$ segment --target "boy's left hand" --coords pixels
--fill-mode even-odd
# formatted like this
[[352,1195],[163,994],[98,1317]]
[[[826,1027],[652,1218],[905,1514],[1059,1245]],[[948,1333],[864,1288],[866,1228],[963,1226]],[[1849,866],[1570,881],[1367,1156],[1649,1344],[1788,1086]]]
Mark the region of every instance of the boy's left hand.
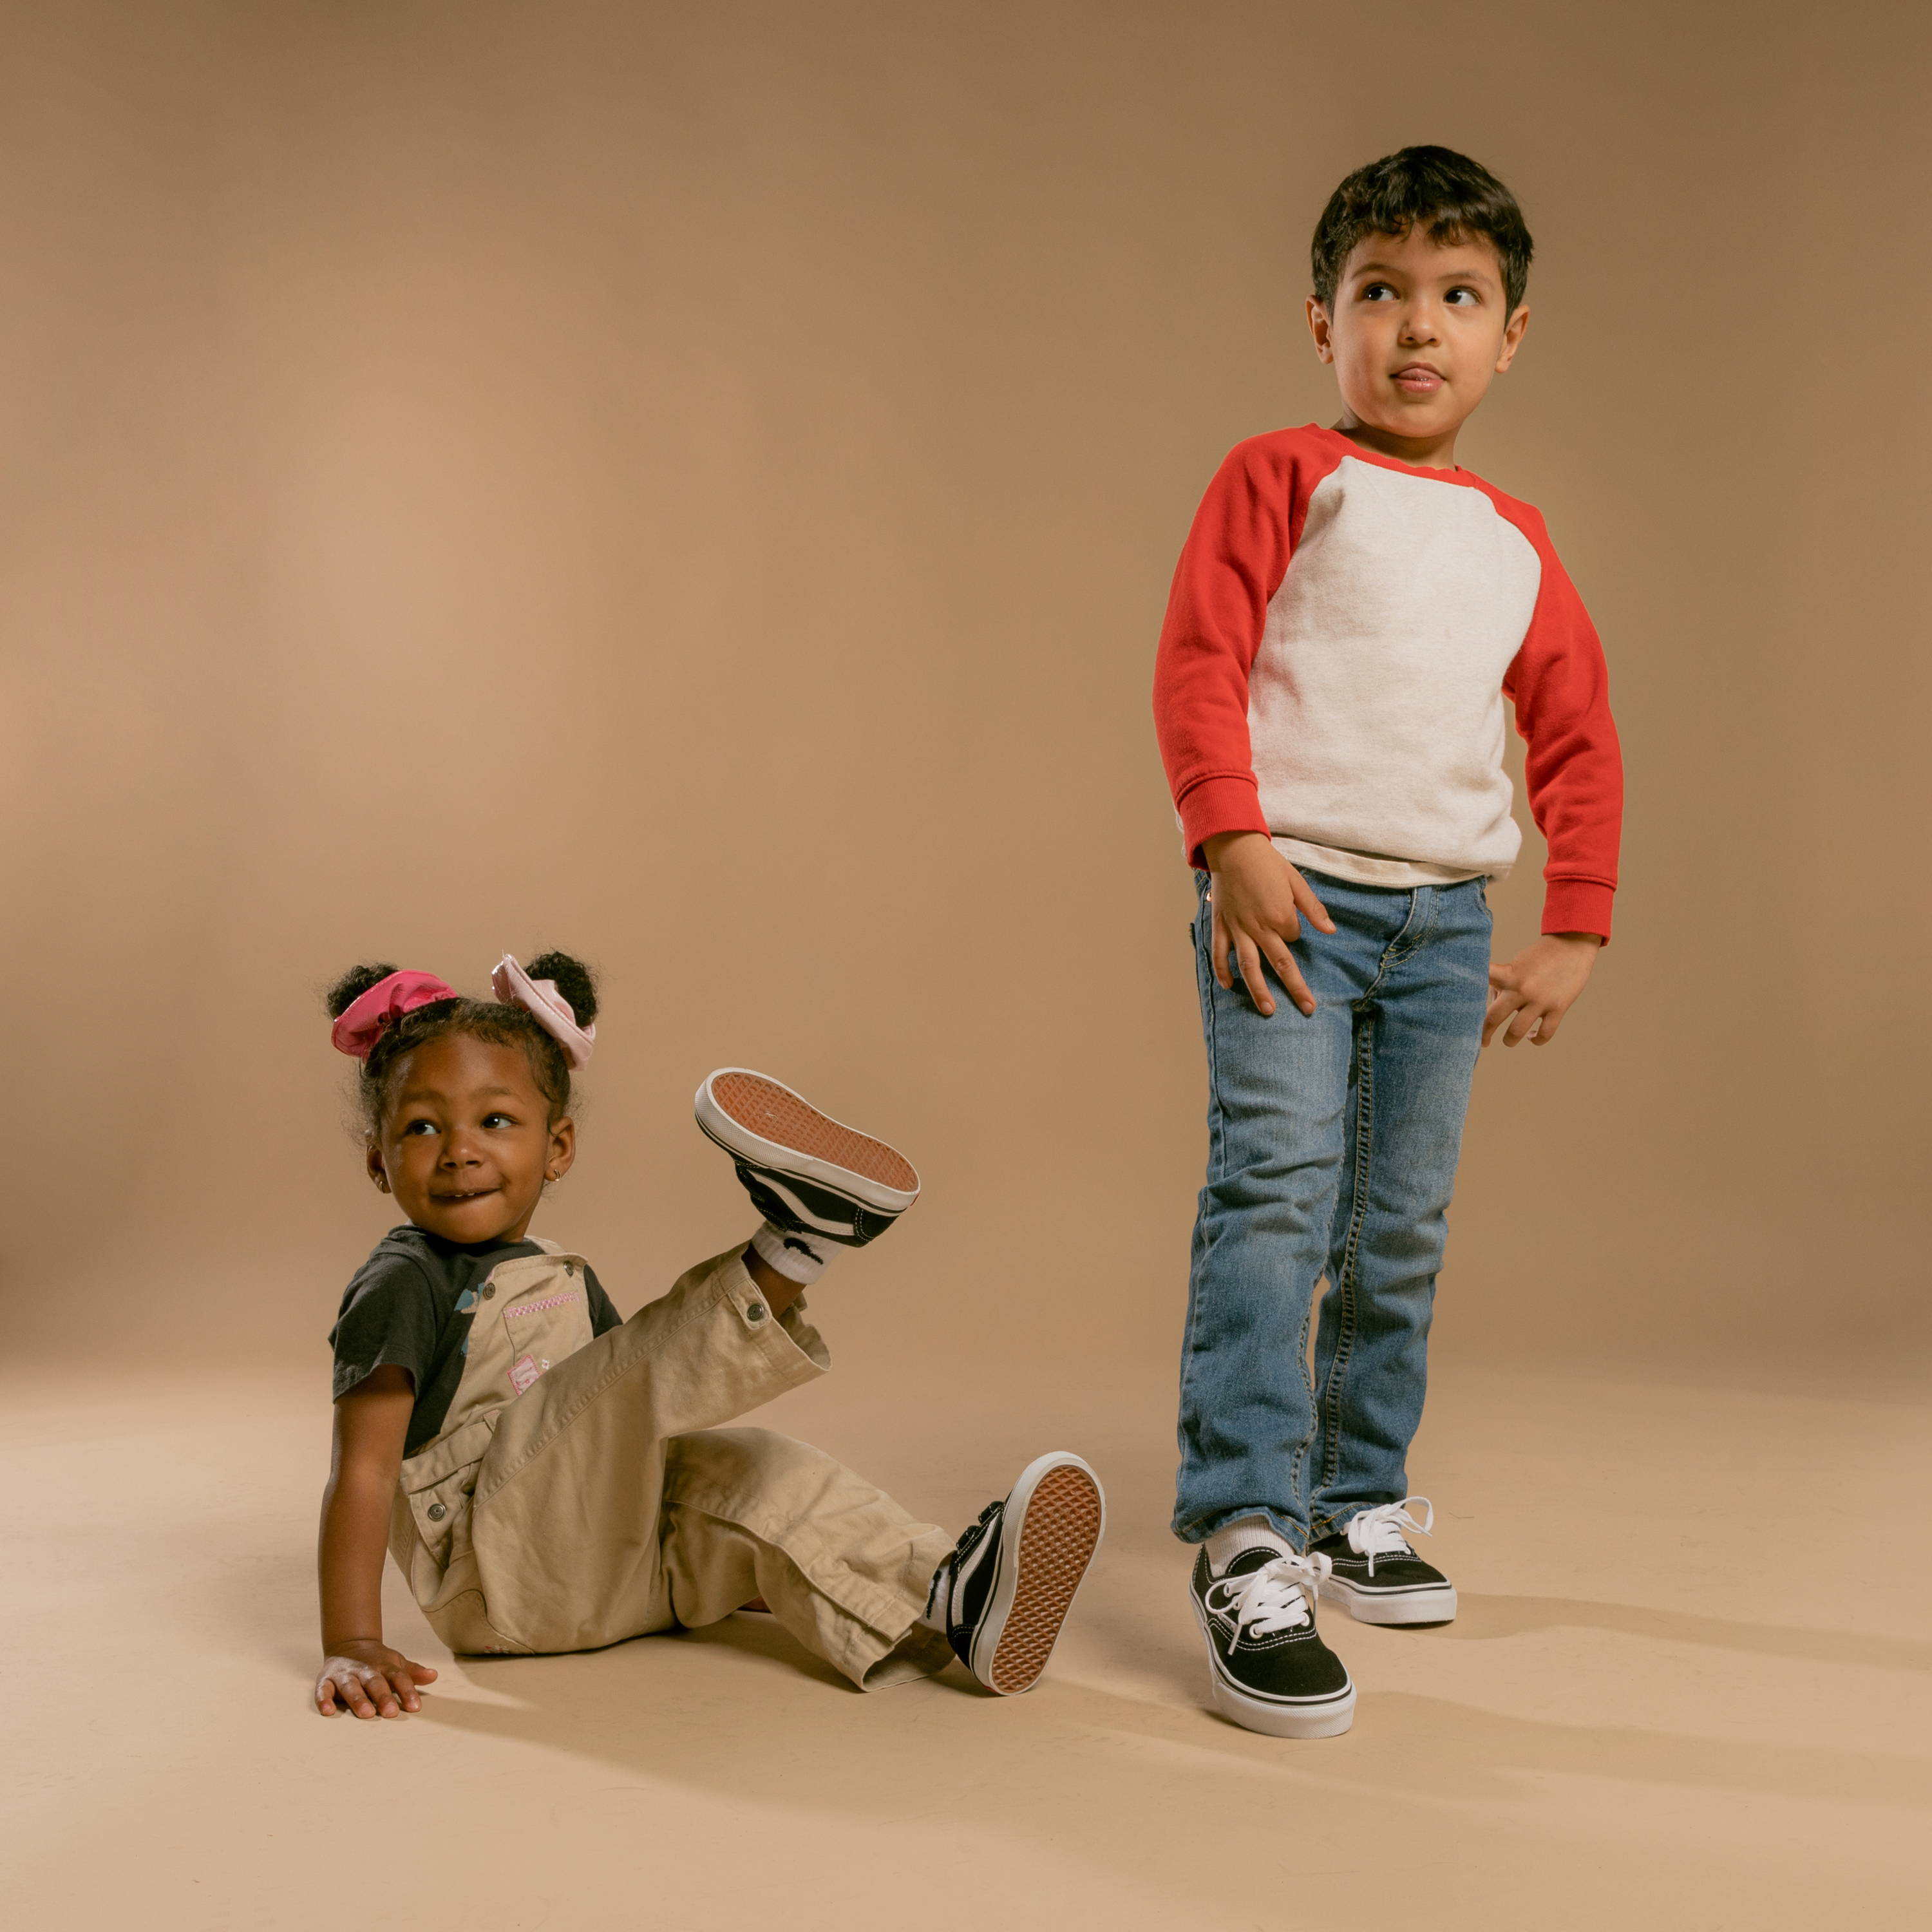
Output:
[[1492,990],[1484,1024],[1482,1045],[1486,1047],[1507,1019],[1509,1022],[1503,1043],[1511,1048],[1527,1037],[1539,1046],[1552,1041],[1564,1016],[1586,986],[1603,942],[1594,934],[1546,934],[1508,962],[1490,967],[1489,980]]

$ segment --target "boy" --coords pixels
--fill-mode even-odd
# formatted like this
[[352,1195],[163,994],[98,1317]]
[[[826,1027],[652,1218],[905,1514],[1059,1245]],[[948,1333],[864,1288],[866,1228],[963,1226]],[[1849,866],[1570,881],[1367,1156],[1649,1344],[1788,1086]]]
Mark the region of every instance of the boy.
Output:
[[[1180,1391],[1176,1534],[1199,1547],[1191,1582],[1218,1708],[1246,1728],[1287,1737],[1336,1735],[1352,1721],[1354,1687],[1315,1628],[1319,1594],[1377,1624],[1442,1622],[1455,1616],[1455,1590],[1406,1540],[1433,1520],[1425,1499],[1407,1496],[1405,1458],[1424,1406],[1426,1337],[1469,1084],[1480,1043],[1550,1042],[1608,938],[1621,818],[1622,771],[1600,644],[1537,513],[1455,464],[1457,433],[1522,343],[1532,242],[1514,197],[1480,166],[1446,148],[1416,146],[1358,170],[1330,198],[1314,236],[1309,326],[1342,396],[1340,422],[1262,436],[1236,446],[1208,490],[1178,566],[1159,650],[1154,700],[1160,742],[1200,899],[1194,933],[1210,1076],[1210,1160],[1195,1226]],[[1507,964],[1490,968],[1485,880],[1507,873],[1520,844],[1503,757],[1505,698],[1526,741],[1528,802],[1550,848],[1541,938]],[[1325,1275],[1312,1378],[1306,1352],[1317,1280]]]

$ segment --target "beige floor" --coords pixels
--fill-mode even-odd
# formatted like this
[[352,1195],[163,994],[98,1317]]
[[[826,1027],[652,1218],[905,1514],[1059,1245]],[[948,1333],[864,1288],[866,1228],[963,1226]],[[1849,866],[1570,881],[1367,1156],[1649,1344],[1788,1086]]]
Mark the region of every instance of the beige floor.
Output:
[[1046,1682],[1031,1696],[999,1703],[945,1680],[862,1697],[801,1657],[762,1618],[583,1657],[450,1666],[399,1597],[392,1628],[446,1670],[423,1717],[387,1726],[321,1720],[304,1709],[311,1615],[308,1548],[326,1423],[306,1377],[75,1382],[16,1372],[1,1411],[8,1920],[23,1928],[1274,1928],[1366,1909],[1399,1887],[1439,1927],[1903,1928],[1926,1924],[1932,1748],[1924,1412],[1903,1406],[1504,1376],[1450,1366],[1441,1374],[1416,1472],[1443,1509],[1437,1549],[1465,1592],[1454,1627],[1401,1634],[1325,1620],[1362,1685],[1356,1728],[1343,1740],[1296,1745],[1244,1734],[1202,1709],[1202,1669],[1163,1514],[1168,1462],[1164,1391],[1156,1385],[1004,1402],[968,1424],[826,1382],[772,1412],[950,1522],[1052,1437],[1088,1450],[1110,1480],[1112,1534]]

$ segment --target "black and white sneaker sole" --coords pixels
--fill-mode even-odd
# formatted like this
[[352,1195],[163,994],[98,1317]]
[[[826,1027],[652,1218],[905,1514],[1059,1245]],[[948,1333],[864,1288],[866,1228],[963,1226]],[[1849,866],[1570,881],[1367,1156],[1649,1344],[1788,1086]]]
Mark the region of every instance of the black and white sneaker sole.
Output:
[[1357,1621],[1378,1625],[1392,1626],[1443,1624],[1454,1620],[1457,1614],[1457,1595],[1453,1584],[1420,1585],[1406,1589],[1363,1588],[1337,1576],[1331,1576],[1320,1586],[1322,1598],[1336,1602]]
[[973,1639],[968,1666],[979,1681],[999,1695],[1016,1695],[1031,1689],[1042,1673],[1076,1592],[1102,1535],[1105,1517],[1104,1495],[1097,1477],[1082,1459],[1066,1451],[1042,1455],[1024,1469],[1006,1500],[1001,1520],[996,1572],[987,1605]]
[[[698,1090],[694,1104],[698,1124],[707,1136],[782,1192],[785,1179],[797,1180],[890,1220],[902,1213],[917,1199],[920,1181],[913,1166],[889,1144],[829,1118],[783,1084],[750,1070],[725,1067],[712,1072]],[[786,1202],[803,1226],[819,1226],[826,1218],[796,1196]]]
[[1266,1735],[1292,1738],[1318,1738],[1343,1734],[1352,1727],[1358,1694],[1352,1679],[1341,1691],[1309,1699],[1272,1699],[1260,1697],[1231,1679],[1223,1668],[1214,1640],[1198,1600],[1194,1610],[1207,1649],[1211,1686],[1216,1708],[1224,1717],[1241,1727]]

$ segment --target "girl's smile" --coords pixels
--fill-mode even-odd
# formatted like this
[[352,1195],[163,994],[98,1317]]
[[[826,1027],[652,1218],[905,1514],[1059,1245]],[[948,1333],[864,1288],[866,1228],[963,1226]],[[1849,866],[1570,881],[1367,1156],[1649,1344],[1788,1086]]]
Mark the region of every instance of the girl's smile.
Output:
[[547,1182],[567,1171],[574,1154],[574,1124],[566,1118],[553,1121],[524,1048],[455,1033],[431,1040],[407,1054],[396,1066],[380,1131],[368,1146],[368,1171],[378,1186],[393,1194],[412,1223],[464,1246],[522,1240]]

